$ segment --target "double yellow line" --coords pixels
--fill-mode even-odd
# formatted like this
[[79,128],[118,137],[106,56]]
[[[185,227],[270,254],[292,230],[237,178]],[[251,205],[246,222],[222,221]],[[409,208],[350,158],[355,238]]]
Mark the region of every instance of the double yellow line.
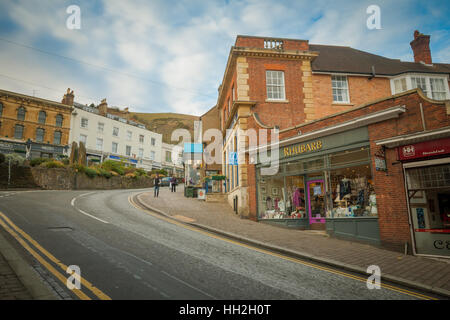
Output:
[[[21,229],[12,222],[7,216],[0,212],[0,225],[12,236],[38,261],[51,273],[66,286],[67,278],[61,273],[45,259],[45,257],[65,272],[69,267],[61,262]],[[80,276],[81,287],[89,290],[98,298],[102,300],[111,300],[111,298],[93,285],[88,281]],[[92,299],[80,289],[73,289],[74,294],[82,300],[90,300]],[[31,247],[34,246],[37,250],[37,251]]]
[[[134,201],[131,195],[128,200],[134,207],[154,217],[182,227],[205,235],[217,239],[224,241],[262,253],[277,257],[286,260],[299,264],[301,264],[316,269],[331,273],[362,282],[367,283],[367,278],[362,277],[323,266],[287,256],[253,246],[224,237],[215,234],[173,219],[160,215],[142,207],[134,202]],[[381,283],[380,285],[382,288],[397,292],[425,300],[438,300],[438,299],[415,292],[387,284]]]

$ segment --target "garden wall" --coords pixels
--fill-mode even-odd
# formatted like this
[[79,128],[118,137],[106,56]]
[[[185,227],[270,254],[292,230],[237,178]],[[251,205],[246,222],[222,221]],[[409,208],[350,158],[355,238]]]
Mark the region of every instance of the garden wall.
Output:
[[[20,166],[11,166],[11,181],[10,188],[38,188],[50,190],[83,190],[106,189],[128,189],[149,188],[153,186],[153,179],[146,177],[135,178],[122,176],[114,176],[108,179],[104,177],[99,176],[91,178],[81,172],[77,172],[69,168],[52,168]],[[7,188],[8,178],[8,165],[0,164],[0,188],[4,189]]]

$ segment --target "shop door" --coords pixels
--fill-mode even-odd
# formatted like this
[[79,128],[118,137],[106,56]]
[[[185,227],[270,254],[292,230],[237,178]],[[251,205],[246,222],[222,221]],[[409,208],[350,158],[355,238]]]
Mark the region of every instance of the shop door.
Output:
[[325,184],[323,178],[318,180],[312,180],[307,182],[308,198],[309,220],[309,224],[318,223],[325,223]]

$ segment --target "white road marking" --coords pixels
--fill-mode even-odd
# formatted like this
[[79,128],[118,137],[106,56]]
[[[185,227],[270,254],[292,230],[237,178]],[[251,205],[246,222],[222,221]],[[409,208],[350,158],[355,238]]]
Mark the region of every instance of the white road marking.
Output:
[[207,296],[213,298],[211,299],[218,300],[215,297],[205,292],[200,289],[197,288],[182,280],[164,271],[161,271],[161,273],[163,273],[169,277],[180,282],[189,287]]
[[71,201],[71,205],[79,212],[87,216],[97,220],[103,223],[108,224],[110,223],[106,221],[92,215],[76,207],[75,204],[76,199],[77,199],[84,196],[95,193],[96,192],[88,192],[90,193],[86,193],[73,198]]

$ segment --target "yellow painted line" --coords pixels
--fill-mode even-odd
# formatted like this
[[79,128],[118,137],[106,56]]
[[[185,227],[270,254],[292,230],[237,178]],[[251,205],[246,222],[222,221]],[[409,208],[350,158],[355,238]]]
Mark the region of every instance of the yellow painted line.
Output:
[[[0,225],[21,244],[24,248],[44,266],[50,272],[65,285],[66,285],[67,278],[66,278],[60,273],[51,265],[46,261],[34,250],[15,232],[7,225],[0,218]],[[78,289],[71,290],[82,300],[92,300],[88,296]]]
[[[133,201],[132,196],[129,196],[128,201],[136,208],[152,216],[192,231],[200,233],[213,238],[235,244],[255,251],[273,256],[296,263],[308,266],[317,269],[342,276],[366,283],[367,279],[362,277],[318,265],[301,260],[256,247],[230,239],[212,233],[183,223],[170,218],[166,217],[143,208],[138,205]],[[389,290],[394,291],[426,300],[439,300],[435,298],[425,295],[390,285],[381,283],[381,287]]]
[[[21,229],[12,222],[7,216],[0,212],[0,217],[1,217],[24,238],[27,240],[44,255],[51,261],[61,268],[65,273],[68,267],[68,266],[61,262],[27,234]],[[28,246],[28,244],[18,235],[12,230],[0,219],[0,223],[5,229],[8,228],[8,232],[21,243],[24,248],[28,251],[51,272],[60,280],[66,285],[67,279],[56,271],[53,267],[44,260],[38,253]],[[95,296],[102,300],[111,300],[111,298],[99,289],[94,286],[87,280],[80,276],[81,285],[85,287],[91,291]],[[78,289],[72,290],[81,298],[77,293]],[[86,294],[79,291],[84,295]],[[91,298],[85,296],[89,299]],[[14,232],[14,234],[10,233]]]

